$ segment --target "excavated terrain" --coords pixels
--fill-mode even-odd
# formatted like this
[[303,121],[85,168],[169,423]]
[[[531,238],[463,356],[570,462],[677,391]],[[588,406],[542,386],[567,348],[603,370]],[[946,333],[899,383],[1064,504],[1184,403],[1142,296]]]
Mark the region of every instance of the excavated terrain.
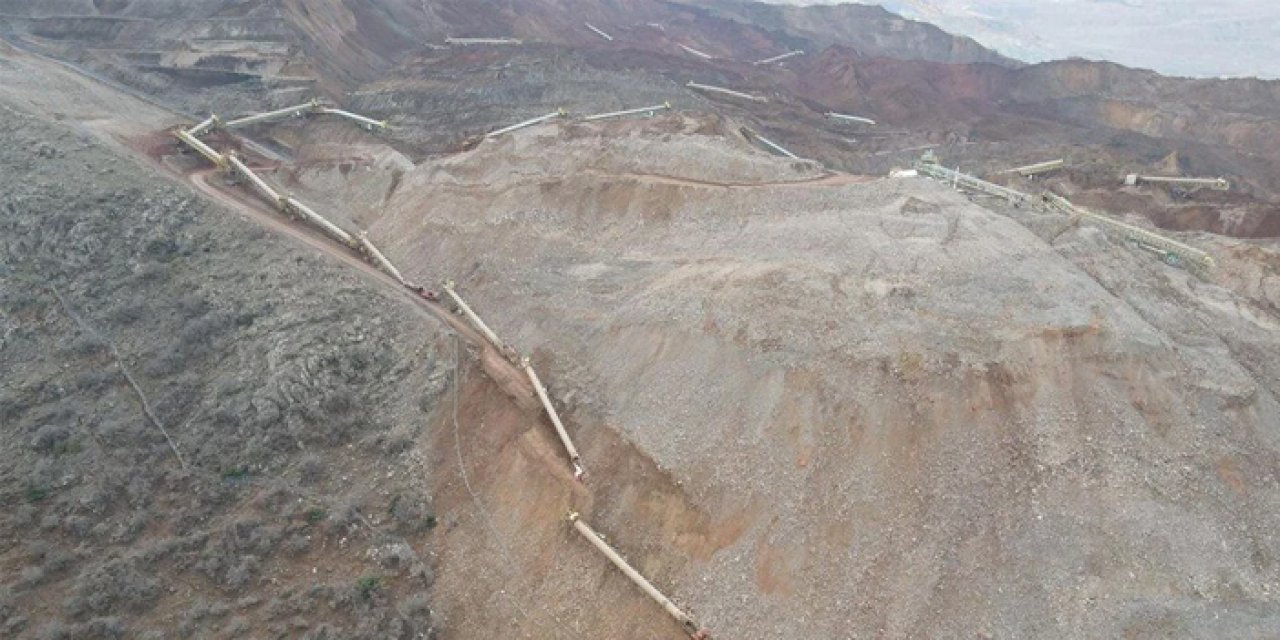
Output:
[[[565,403],[587,462],[614,474],[602,444],[620,432],[681,483],[690,505],[673,510],[631,491],[591,517],[726,637],[951,637],[976,633],[994,637],[1263,637],[1280,622],[1275,594],[1276,523],[1280,369],[1274,248],[1266,249],[1269,293],[1199,279],[1083,227],[1045,241],[1063,219],[1027,211],[992,212],[930,181],[826,177],[811,166],[780,161],[708,134],[697,118],[672,117],[634,125],[544,127],[409,170],[371,228],[378,241],[419,279],[451,273],[507,339],[530,348]],[[520,491],[512,519],[564,500]],[[711,530],[686,532],[688,508],[704,513]],[[1225,253],[1251,251],[1247,244],[1201,237]],[[684,552],[681,564],[665,560],[673,548]],[[539,527],[534,516],[514,530]]]
[[[60,54],[81,70],[0,45],[1,280],[0,403],[6,463],[0,466],[0,630],[19,637],[681,638],[681,629],[573,531],[564,518],[573,510],[718,638],[1272,637],[1280,618],[1280,250],[1276,223],[1275,83],[1174,80],[1094,62],[1024,65],[877,9],[774,9],[715,2],[508,0],[469,8],[458,2],[51,2],[39,9],[0,0],[0,29],[22,48]],[[416,301],[347,251],[284,217],[173,144],[165,130],[211,111],[231,116],[314,96],[392,123],[377,135],[322,116],[207,136],[213,146],[238,149],[257,172],[349,231],[365,230],[410,280],[433,286],[449,278],[499,335],[532,358],[581,452],[588,482],[574,483],[561,446],[521,374],[441,306]],[[1071,167],[1037,180],[998,178],[1030,193],[1046,188],[1212,253],[1218,266],[1197,275],[1059,214],[964,195],[926,178],[884,178],[929,148],[974,174],[1064,156]],[[579,114],[667,101],[673,110],[601,124],[561,120],[486,141],[477,134],[561,107]],[[1127,172],[1229,176],[1233,192],[1118,187]],[[766,95],[767,104],[707,96],[682,87],[691,78]],[[522,46],[440,48],[444,36],[524,37]],[[742,127],[753,127],[812,161],[783,159],[752,146]],[[876,128],[832,123],[828,109],[877,117]],[[749,64],[793,47],[810,52],[781,66]],[[585,19],[615,34],[608,43],[580,27]],[[712,52],[710,62],[679,52],[677,43]]]

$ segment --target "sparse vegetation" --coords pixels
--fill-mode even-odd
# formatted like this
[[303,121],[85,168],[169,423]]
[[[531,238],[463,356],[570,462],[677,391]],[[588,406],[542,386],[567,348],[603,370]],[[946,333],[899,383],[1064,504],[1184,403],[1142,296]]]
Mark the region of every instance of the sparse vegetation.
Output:
[[[0,633],[0,637],[97,639],[191,637],[323,637],[383,638],[403,636],[389,629],[401,620],[395,591],[378,575],[313,575],[315,549],[360,567],[364,537],[391,535],[399,526],[365,527],[352,506],[377,478],[361,476],[333,483],[367,452],[334,445],[361,442],[387,429],[379,411],[416,411],[413,391],[388,392],[426,337],[415,343],[422,326],[356,286],[330,290],[343,271],[244,228],[243,223],[193,201],[189,193],[143,177],[101,173],[94,181],[53,183],[22,160],[30,151],[14,137],[65,135],[6,109],[0,102],[0,172],[8,188],[0,194],[0,237],[21,239],[20,244],[0,242],[0,269],[8,286],[0,287],[0,336],[11,318],[19,323],[4,344],[4,383],[0,388],[0,467],[11,477],[10,506],[0,514]],[[189,464],[182,470],[119,373],[106,341],[114,344]],[[65,156],[42,158],[41,171],[108,167],[117,160],[97,147],[72,141]],[[102,338],[85,333],[47,291],[52,285]],[[162,603],[192,613],[162,628],[153,619]],[[369,340],[357,343],[335,329],[359,319]],[[292,588],[287,582],[303,585],[271,614],[263,603]],[[307,614],[327,610],[323,625]]]
[[243,465],[225,469],[222,471],[221,476],[224,480],[240,480],[249,476],[250,472],[248,467]]
[[382,577],[375,575],[367,575],[362,577],[357,581],[356,590],[360,597],[366,600],[370,599],[373,595],[379,591],[382,585]]
[[24,492],[24,496],[27,502],[32,503],[38,502],[43,500],[49,495],[49,491],[46,487],[32,486],[28,486]]

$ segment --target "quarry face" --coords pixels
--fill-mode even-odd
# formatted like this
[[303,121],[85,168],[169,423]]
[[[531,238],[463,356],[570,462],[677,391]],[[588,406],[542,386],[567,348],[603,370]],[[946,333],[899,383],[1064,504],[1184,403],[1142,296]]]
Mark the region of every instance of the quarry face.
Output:
[[[52,3],[44,13],[7,5],[0,61],[0,439],[0,629],[4,637],[629,638],[783,638],[1268,637],[1280,623],[1280,251],[1275,243],[1273,153],[1256,140],[1280,125],[1266,99],[1274,85],[1240,80],[1231,105],[1204,85],[1081,61],[1024,67],[967,41],[866,8],[785,9],[739,4],[519,2],[487,18],[456,3],[337,2],[213,3],[186,19],[152,2]],[[960,170],[1033,194],[1046,190],[1145,233],[1131,235],[1030,199],[1016,204],[907,172],[926,146]],[[1120,172],[1230,176],[1230,192],[1122,183]],[[1139,240],[1150,234],[1214,257],[1208,270]],[[995,171],[1062,154],[1067,168],[1034,178]],[[763,103],[690,91],[689,77],[749,92]],[[595,535],[660,595],[652,598],[590,540]],[[823,114],[842,108],[880,120],[853,130]],[[519,43],[448,45],[455,36],[518,36]],[[285,115],[240,128],[236,118],[283,108]],[[483,133],[540,116],[540,123],[491,138]],[[804,45],[785,65],[751,64]],[[583,116],[637,106],[640,112],[596,121]],[[208,121],[196,144],[173,137]],[[348,115],[306,108],[311,97]],[[801,157],[782,157],[761,135]]]

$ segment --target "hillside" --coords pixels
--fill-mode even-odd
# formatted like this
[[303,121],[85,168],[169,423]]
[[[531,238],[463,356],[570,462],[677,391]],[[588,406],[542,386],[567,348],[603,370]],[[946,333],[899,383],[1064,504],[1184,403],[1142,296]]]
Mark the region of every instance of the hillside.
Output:
[[[27,638],[207,637],[388,638],[695,638],[591,546],[566,518],[572,511],[714,638],[979,637],[1266,638],[1279,623],[1280,430],[1280,153],[1266,143],[1280,128],[1276,82],[1183,80],[1099,62],[1022,63],[881,10],[633,0],[114,2],[0,3],[0,112],[0,424],[0,635]],[[1068,216],[1030,199],[1015,205],[902,172],[928,150],[944,163],[1035,195],[1046,191],[1212,256],[1213,266],[1193,266],[1083,214]],[[1230,190],[1121,183],[1126,174],[1226,176]],[[291,108],[276,122],[228,128],[233,117],[315,99],[361,116]],[[587,473],[579,480],[520,355],[535,369]],[[224,125],[202,135],[213,156],[172,135],[215,113]],[[1066,168],[1031,178],[1001,170],[1056,157]],[[337,234],[305,221],[296,200],[337,226]],[[539,115],[543,123],[493,137],[484,134]],[[457,37],[516,37],[519,43],[459,44]],[[587,114],[638,106],[628,117],[591,120]],[[802,47],[806,53],[763,65],[754,62]],[[361,236],[398,268],[380,266]]]
[[[6,371],[0,393],[4,463],[0,468],[0,575],[0,635],[22,638],[89,638],[240,637],[251,632],[319,637],[418,637],[434,629],[427,592],[433,582],[427,540],[437,518],[415,445],[453,370],[445,337],[424,328],[418,313],[342,267],[264,233],[232,212],[206,203],[97,143],[3,105],[0,162],[4,176],[0,255],[0,358]],[[68,184],[58,177],[80,173],[84,178]]]

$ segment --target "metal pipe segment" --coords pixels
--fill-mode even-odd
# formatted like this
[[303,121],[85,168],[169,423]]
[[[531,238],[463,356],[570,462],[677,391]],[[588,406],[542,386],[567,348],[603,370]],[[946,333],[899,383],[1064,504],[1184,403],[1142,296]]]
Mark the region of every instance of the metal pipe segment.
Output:
[[177,129],[174,134],[178,139],[199,153],[220,169],[225,169],[227,165],[226,157],[186,131],[181,129]]
[[498,337],[457,293],[454,288],[455,284],[452,280],[445,283],[443,288],[450,297],[468,319],[486,338],[500,353],[506,353],[507,347]]
[[563,109],[560,109],[555,112],[541,116],[494,131],[484,136],[487,138],[494,138],[520,129],[525,128],[554,119],[567,116],[567,112]]
[[870,125],[877,125],[876,121],[868,118],[852,115],[833,112],[827,112],[825,115],[829,118],[855,122]]
[[390,275],[402,285],[407,284],[401,273],[371,241],[367,238],[367,232],[361,231],[358,236],[358,240],[365,253],[370,256],[378,266]]
[[714,56],[688,46],[681,44],[676,44],[681,48],[687,52],[702,58],[709,60],[714,59]]
[[672,107],[669,102],[665,102],[664,104],[612,112],[597,114],[583,117],[581,121],[588,122],[639,114],[647,114],[651,115],[657,111],[668,110]]
[[581,519],[577,512],[570,512],[567,517],[577,532],[581,535],[609,560],[625,575],[678,622],[691,637],[702,639],[710,638],[706,631],[702,630],[692,617],[681,609],[655,587],[643,576],[626,562],[624,558],[605,542],[603,538]]
[[284,199],[288,206],[302,214],[305,219],[314,224],[343,244],[353,249],[358,249],[359,243],[348,233],[327,220],[295,198],[289,196]]
[[794,50],[775,56],[754,62],[753,65],[764,65],[782,61],[790,58],[804,54],[804,50]]
[[978,178],[961,172],[944,167],[932,161],[920,160],[915,163],[915,168],[921,173],[945,182],[949,182],[955,187],[962,187],[1005,199],[1014,204],[1019,204],[1032,200],[1031,196]]
[[615,39],[612,36],[600,29],[590,23],[583,23],[587,28],[606,40],[611,42]]
[[198,137],[217,127],[221,124],[221,119],[215,114],[211,114],[207,119],[188,130],[188,133],[193,136]]
[[1167,184],[1180,184],[1192,186],[1203,186],[1217,190],[1226,191],[1230,189],[1230,183],[1224,178],[1196,178],[1180,177],[1148,176],[1131,174],[1126,177],[1125,184],[1129,186],[1134,186],[1140,182]]
[[1098,224],[1125,237],[1151,246],[1175,255],[1186,263],[1198,268],[1211,268],[1215,266],[1215,261],[1209,253],[1147,230],[1083,208],[1073,204],[1067,199],[1047,191],[1044,195],[1044,201],[1063,212]]
[[576,448],[570,438],[557,412],[552,404],[548,393],[527,358],[521,359],[521,365],[531,382],[543,406],[551,420],[575,470],[575,477],[580,479],[583,473],[580,463],[580,457]]
[[1015,173],[1028,177],[1035,175],[1052,171],[1065,166],[1065,159],[1057,159],[1049,161],[1022,166],[998,172],[996,175],[1001,175]]
[[319,107],[316,112],[318,113],[335,115],[349,119],[364,125],[370,130],[377,129],[387,129],[387,124],[386,120],[380,121],[340,109],[329,107]]
[[228,162],[234,171],[246,179],[274,206],[278,208],[283,208],[284,199],[281,195],[254,172],[247,167],[236,155],[228,153],[227,158]]
[[756,96],[725,88],[716,86],[702,84],[690,81],[685,85],[690,88],[703,91],[723,94],[760,103],[764,103],[768,102],[767,98]]
[[743,130],[748,136],[754,138],[769,148],[786,157],[793,159],[800,160],[798,156],[755,131],[744,126]]
[[467,46],[468,45],[517,45],[522,44],[522,40],[513,38],[460,38],[446,37],[446,44]]
[[242,127],[264,122],[293,117],[300,117],[310,113],[315,113],[322,108],[319,102],[314,99],[307,103],[251,115],[228,121],[224,125],[227,129]]

